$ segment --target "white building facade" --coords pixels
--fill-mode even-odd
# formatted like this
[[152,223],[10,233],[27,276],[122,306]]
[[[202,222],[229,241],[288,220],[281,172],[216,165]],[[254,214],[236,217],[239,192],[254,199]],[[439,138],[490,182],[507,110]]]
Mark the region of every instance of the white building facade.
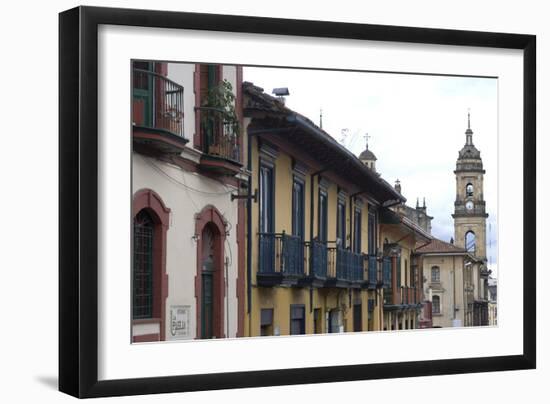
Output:
[[236,337],[243,334],[238,312],[244,309],[243,290],[236,285],[244,275],[244,200],[236,197],[246,180],[242,159],[242,114],[241,97],[242,68],[233,66],[146,62],[133,62],[132,127],[133,132],[132,175],[134,230],[132,276],[132,342],[145,342],[184,339]]

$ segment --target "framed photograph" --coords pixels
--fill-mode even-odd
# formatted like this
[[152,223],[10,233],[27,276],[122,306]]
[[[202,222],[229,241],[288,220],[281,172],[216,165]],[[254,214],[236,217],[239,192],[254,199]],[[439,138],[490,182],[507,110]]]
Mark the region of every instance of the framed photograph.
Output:
[[527,35],[144,10],[80,7],[60,13],[59,94],[60,155],[59,390],[80,398],[527,369],[536,368],[535,173],[536,37]]

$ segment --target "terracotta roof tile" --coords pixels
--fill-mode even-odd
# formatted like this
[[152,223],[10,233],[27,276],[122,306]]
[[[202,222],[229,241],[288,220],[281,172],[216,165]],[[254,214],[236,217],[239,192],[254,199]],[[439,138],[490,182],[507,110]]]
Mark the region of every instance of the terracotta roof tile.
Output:
[[455,245],[438,239],[433,239],[431,242],[421,247],[416,250],[417,253],[457,253],[461,252],[466,253],[466,250]]

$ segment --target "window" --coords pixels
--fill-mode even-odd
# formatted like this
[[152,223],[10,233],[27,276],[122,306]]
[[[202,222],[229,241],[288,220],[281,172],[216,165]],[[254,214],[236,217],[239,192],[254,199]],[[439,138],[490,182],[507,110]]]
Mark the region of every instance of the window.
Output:
[[154,229],[154,223],[151,217],[146,210],[141,210],[136,216],[134,220],[134,242],[133,249],[134,253],[133,272],[133,319],[153,318],[153,251]]
[[361,216],[362,218],[361,210],[360,208],[356,208],[354,214],[354,224],[353,247],[353,251],[357,253],[361,253]]
[[319,193],[319,210],[318,233],[318,239],[322,242],[326,242],[328,234],[327,235],[328,229],[327,225],[328,219],[328,199],[326,190],[320,188]]
[[435,314],[440,314],[441,310],[440,301],[440,297],[436,295],[435,294],[432,298],[432,313]]
[[305,334],[305,305],[290,305],[290,335],[298,335]]
[[292,234],[299,237],[303,240],[304,239],[305,215],[304,211],[305,201],[304,183],[303,180],[295,176],[293,183],[292,206]]
[[474,190],[473,184],[469,183],[466,186],[466,196],[469,197],[473,196]]
[[270,273],[275,271],[275,248],[274,227],[274,191],[273,170],[272,166],[261,164],[259,175],[260,195],[259,207],[260,213],[259,223],[260,233],[260,271]]
[[465,242],[466,250],[474,255],[476,251],[476,237],[474,232],[472,231],[468,231],[465,235]]
[[440,268],[437,266],[433,266],[431,269],[431,282],[438,283],[440,282]]
[[273,335],[273,309],[271,308],[269,309],[261,309],[260,322],[260,336],[269,336]]
[[368,251],[369,255],[375,255],[376,253],[376,214],[373,212],[369,212],[368,215]]
[[337,241],[338,245],[342,248],[346,248],[346,205],[344,200],[340,199],[339,198],[337,206]]

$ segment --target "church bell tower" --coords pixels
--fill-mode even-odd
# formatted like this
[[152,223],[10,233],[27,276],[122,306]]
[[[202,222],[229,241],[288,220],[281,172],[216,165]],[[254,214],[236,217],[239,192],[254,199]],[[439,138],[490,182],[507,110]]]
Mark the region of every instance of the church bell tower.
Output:
[[486,205],[483,192],[483,181],[485,172],[479,150],[474,146],[472,138],[473,132],[470,127],[470,114],[468,111],[468,127],[465,133],[466,137],[466,142],[463,148],[459,151],[459,155],[456,163],[456,170],[454,171],[456,178],[456,196],[454,213],[452,216],[454,220],[455,234],[455,244],[459,247],[464,248],[475,256],[486,261],[486,220],[488,216],[486,212]]

